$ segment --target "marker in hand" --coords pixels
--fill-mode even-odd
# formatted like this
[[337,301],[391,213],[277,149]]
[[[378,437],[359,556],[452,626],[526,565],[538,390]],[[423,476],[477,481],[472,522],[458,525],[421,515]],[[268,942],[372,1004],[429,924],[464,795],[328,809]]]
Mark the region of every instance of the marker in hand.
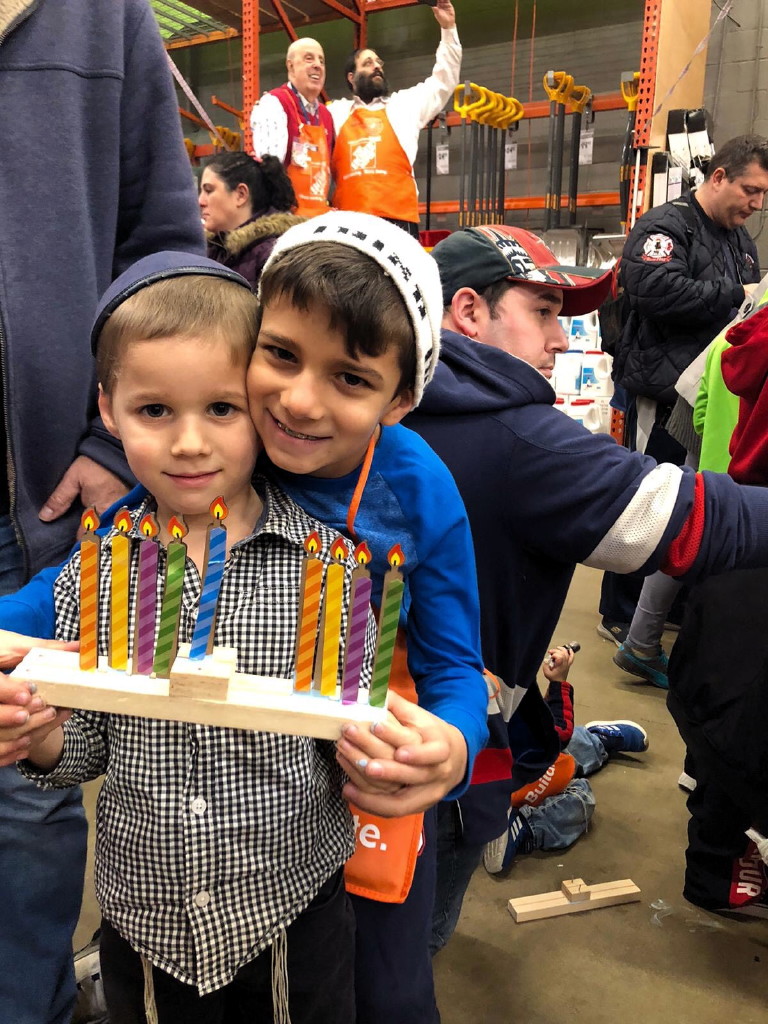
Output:
[[[574,654],[580,650],[580,643],[573,641],[575,642],[566,643],[560,646],[574,653]],[[548,665],[550,668],[554,667],[555,662],[553,657],[549,657]]]

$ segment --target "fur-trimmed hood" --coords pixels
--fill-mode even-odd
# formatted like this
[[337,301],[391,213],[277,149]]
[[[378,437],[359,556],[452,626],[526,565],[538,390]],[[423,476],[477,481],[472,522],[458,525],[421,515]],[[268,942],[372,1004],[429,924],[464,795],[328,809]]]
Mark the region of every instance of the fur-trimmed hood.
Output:
[[0,0],[0,41],[9,34],[23,21],[29,16],[41,0]]
[[226,251],[227,255],[235,259],[257,242],[267,238],[280,236],[291,227],[302,222],[305,218],[286,212],[268,212],[252,219],[239,227],[224,233],[206,232],[206,239],[210,245],[219,246]]

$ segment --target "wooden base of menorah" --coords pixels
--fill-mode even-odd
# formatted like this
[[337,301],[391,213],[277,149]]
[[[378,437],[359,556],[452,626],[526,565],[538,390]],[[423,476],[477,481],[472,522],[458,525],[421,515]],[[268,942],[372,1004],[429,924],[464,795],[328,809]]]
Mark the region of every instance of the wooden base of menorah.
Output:
[[346,704],[315,694],[295,694],[291,680],[254,676],[235,672],[236,653],[228,648],[215,648],[213,654],[200,661],[191,662],[188,657],[188,645],[183,645],[172,669],[170,680],[130,674],[109,668],[102,658],[97,670],[90,672],[79,670],[79,653],[33,648],[15,669],[14,676],[36,684],[40,695],[47,703],[54,706],[249,730],[272,732],[334,740],[340,738],[342,723],[353,722],[366,727],[387,717],[386,709],[372,707],[365,703]]
[[640,901],[640,889],[630,879],[626,879],[592,885],[587,885],[581,878],[563,881],[560,890],[524,897],[510,899],[507,907],[517,923],[548,918],[568,914],[582,912],[602,907]]

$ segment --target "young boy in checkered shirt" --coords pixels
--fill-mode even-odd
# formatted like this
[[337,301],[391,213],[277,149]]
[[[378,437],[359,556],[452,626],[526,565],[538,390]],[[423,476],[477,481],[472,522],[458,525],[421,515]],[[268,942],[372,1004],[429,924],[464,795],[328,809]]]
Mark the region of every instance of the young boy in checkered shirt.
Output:
[[[288,1006],[279,993],[286,980],[292,1021],[354,1022],[354,922],[343,880],[343,865],[353,851],[354,834],[333,744],[312,739],[84,711],[47,709],[34,713],[15,749],[24,773],[44,787],[72,786],[105,775],[97,805],[96,888],[102,912],[101,969],[111,1022],[138,1024],[154,1009],[161,1024],[258,1018],[275,1003],[275,1016]],[[278,487],[253,472],[260,446],[246,400],[246,371],[256,338],[257,301],[242,278],[210,260],[179,253],[161,253],[140,261],[113,284],[102,300],[93,333],[100,384],[100,411],[107,429],[122,441],[131,468],[142,485],[128,496],[135,539],[142,515],[152,511],[160,527],[159,587],[164,579],[168,519],[182,514],[188,527],[180,638],[188,640],[194,627],[211,501],[221,494],[227,502],[228,558],[219,603],[215,642],[238,649],[238,671],[287,678],[292,672],[304,538],[316,530],[322,541],[321,559],[327,562],[336,532],[307,515]],[[56,634],[61,641],[78,638],[80,557],[76,553],[55,582]],[[101,543],[100,654],[107,655],[111,531]],[[133,544],[132,585],[137,583],[137,544]]]

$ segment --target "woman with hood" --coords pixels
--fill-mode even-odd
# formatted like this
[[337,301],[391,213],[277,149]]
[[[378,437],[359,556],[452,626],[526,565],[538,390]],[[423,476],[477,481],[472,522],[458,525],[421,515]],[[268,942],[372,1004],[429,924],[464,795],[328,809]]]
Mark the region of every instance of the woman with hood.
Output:
[[274,156],[265,156],[258,161],[244,152],[226,152],[215,156],[206,166],[202,175],[199,196],[202,221],[207,234],[208,256],[244,276],[255,292],[264,265],[278,237],[289,228],[303,220],[291,212],[296,205],[294,190],[281,161]]

